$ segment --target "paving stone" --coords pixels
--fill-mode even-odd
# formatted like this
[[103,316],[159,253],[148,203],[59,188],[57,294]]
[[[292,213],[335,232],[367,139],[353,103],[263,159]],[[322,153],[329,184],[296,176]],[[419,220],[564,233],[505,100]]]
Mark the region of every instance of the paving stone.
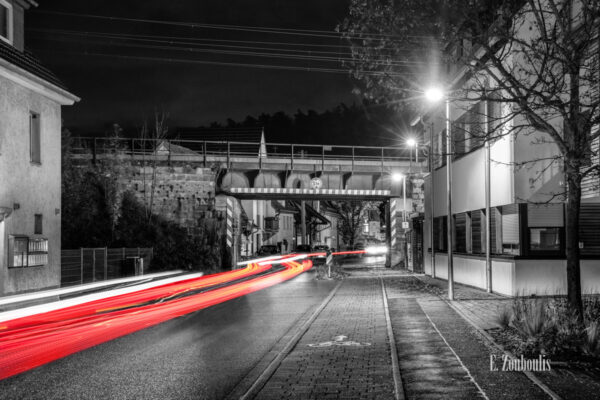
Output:
[[[306,333],[258,394],[257,399],[274,399],[276,393],[291,393],[291,398],[304,399],[325,399],[329,398],[342,399],[393,399],[393,380],[389,345],[380,282],[377,278],[346,279],[334,297],[317,318]],[[368,346],[350,346],[310,347],[309,344],[329,342],[339,335],[348,336],[343,340],[371,344]],[[285,382],[280,377],[291,372],[296,376],[297,380]],[[307,368],[300,368],[301,361]]]

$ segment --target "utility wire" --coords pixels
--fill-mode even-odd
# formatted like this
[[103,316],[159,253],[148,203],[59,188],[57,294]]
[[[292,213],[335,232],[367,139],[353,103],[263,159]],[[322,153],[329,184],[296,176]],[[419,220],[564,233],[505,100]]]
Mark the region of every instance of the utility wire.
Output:
[[[127,38],[138,39],[154,39],[158,40],[181,41],[227,43],[235,43],[239,45],[245,44],[254,45],[274,45],[298,47],[336,48],[346,49],[359,48],[371,49],[371,46],[362,46],[340,45],[316,43],[304,43],[273,41],[232,40],[226,39],[204,38],[175,36],[159,35],[152,35],[134,34],[114,32],[84,31],[59,29],[37,28],[27,28],[27,32],[34,32],[56,34],[92,36],[99,35],[121,36]],[[413,52],[419,50],[414,48],[394,46],[377,46],[378,49],[408,50]],[[425,49],[419,49],[425,52]]]
[[[363,34],[357,35],[345,33],[344,34],[332,31],[284,28],[280,28],[253,26],[214,24],[190,22],[184,22],[160,20],[119,17],[88,14],[72,13],[65,12],[36,10],[35,13],[54,15],[58,15],[72,17],[80,17],[116,21],[146,23],[164,25],[179,26],[193,28],[199,28],[225,30],[252,32],[288,35],[292,35],[314,37],[320,37],[334,39],[338,39],[339,37],[361,39],[366,36]],[[400,38],[396,35],[385,34],[379,33],[368,33],[367,35],[371,37],[390,38]],[[408,38],[430,40],[432,37],[425,35],[407,35]]]
[[[344,61],[350,62],[355,61],[353,58],[346,57],[318,56],[299,54],[291,54],[267,52],[250,51],[230,50],[207,49],[191,47],[175,47],[171,45],[156,45],[132,43],[119,43],[112,42],[110,43],[98,43],[101,45],[105,45],[144,49],[179,51],[210,54],[248,56],[255,57],[285,59],[326,62],[334,62],[338,63]],[[367,62],[378,63],[384,63],[390,66],[396,66],[400,67],[414,65],[431,65],[424,62],[414,61],[394,61],[382,59],[372,59]],[[57,38],[53,38],[48,40],[63,42],[72,42],[73,40]]]
[[[249,67],[263,69],[274,69],[294,71],[317,72],[345,74],[349,74],[349,70],[338,68],[308,67],[297,66],[266,64],[232,62],[223,62],[181,58],[141,56],[136,56],[117,54],[94,52],[73,52],[50,49],[33,49],[34,52],[51,52],[55,54],[78,55],[105,57],[132,60],[142,60],[173,63],[228,66]],[[365,70],[357,72],[362,74],[376,76],[399,77],[406,77],[407,73],[384,72],[382,71]]]

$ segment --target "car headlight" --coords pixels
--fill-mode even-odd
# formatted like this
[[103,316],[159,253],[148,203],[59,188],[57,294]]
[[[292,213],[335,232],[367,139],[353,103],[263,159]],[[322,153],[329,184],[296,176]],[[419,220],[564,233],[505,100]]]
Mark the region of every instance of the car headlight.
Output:
[[371,254],[375,255],[380,254],[385,254],[389,251],[388,250],[387,246],[370,246],[365,249],[367,254]]

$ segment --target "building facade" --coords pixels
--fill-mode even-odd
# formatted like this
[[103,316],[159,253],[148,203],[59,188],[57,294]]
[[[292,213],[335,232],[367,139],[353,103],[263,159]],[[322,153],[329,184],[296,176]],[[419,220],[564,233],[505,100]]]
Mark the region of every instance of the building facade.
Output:
[[[454,281],[507,295],[554,294],[566,293],[567,281],[565,246],[565,206],[564,202],[565,180],[558,147],[547,134],[535,130],[524,116],[514,113],[509,103],[502,103],[503,89],[489,83],[489,91],[500,97],[478,101],[454,101],[450,103],[450,115],[453,149],[446,150],[445,116],[443,107],[428,115],[434,133],[431,147],[435,155],[432,172],[426,179],[425,186],[426,198],[433,196],[433,204],[428,199],[425,203],[424,236],[425,273],[443,279],[448,277],[448,250],[447,229],[453,229],[453,247]],[[580,220],[581,283],[583,293],[600,293],[600,195],[597,185],[585,181]],[[452,214],[449,222],[447,208],[447,176],[446,155],[449,151],[452,155]],[[455,70],[448,80],[464,88],[472,84],[464,68]],[[526,19],[519,23],[516,35],[525,41],[535,33]],[[503,133],[486,142],[481,137],[494,128],[494,124],[501,124]],[[598,59],[598,34],[589,45],[590,58]],[[599,88],[581,87],[581,91],[597,97]],[[489,244],[491,255],[490,270],[486,262],[486,248]],[[556,117],[550,123],[562,130],[562,120]],[[597,163],[597,139],[592,145],[596,152],[591,161]],[[528,12],[520,12],[520,18],[528,18]],[[486,187],[488,183],[490,188],[487,204]],[[598,63],[591,67],[598,72]],[[486,211],[488,204],[490,212],[487,219]],[[489,182],[485,171],[489,167]],[[432,249],[436,256],[432,260]]]
[[62,83],[24,48],[24,13],[29,7],[37,5],[34,1],[16,0],[0,0],[0,296],[60,286],[61,222],[61,105],[71,105],[79,99],[68,91]]

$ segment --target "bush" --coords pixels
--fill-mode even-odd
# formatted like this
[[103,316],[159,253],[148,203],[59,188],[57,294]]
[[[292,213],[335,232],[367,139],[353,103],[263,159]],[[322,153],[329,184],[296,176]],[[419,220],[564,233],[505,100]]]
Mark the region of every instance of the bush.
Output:
[[495,321],[501,328],[507,328],[510,324],[513,316],[512,313],[511,309],[507,307],[503,307],[498,313],[496,316]]
[[518,354],[530,357],[536,357],[540,354],[545,354],[558,359],[572,360],[574,358],[579,359],[583,355],[590,357],[600,357],[600,351],[600,300],[598,296],[585,296],[584,301],[584,318],[581,322],[570,308],[566,298],[562,297],[537,299],[533,298],[518,297],[513,300],[511,309],[501,309],[496,317],[496,321],[506,336],[511,337],[513,341],[508,345]]
[[513,300],[513,312],[514,318],[512,322],[514,327],[524,336],[528,338],[533,339],[539,336],[549,328],[546,318],[546,301],[537,299],[533,300],[530,300],[520,297]]
[[219,239],[219,226],[215,221],[207,219],[194,235],[188,235],[187,230],[174,223],[156,215],[148,219],[143,206],[139,203],[132,193],[126,192],[122,199],[120,217],[116,229],[116,240],[113,246],[120,247],[154,247],[154,255],[151,267],[152,270],[186,269],[191,270],[218,271],[222,264],[222,244]]

